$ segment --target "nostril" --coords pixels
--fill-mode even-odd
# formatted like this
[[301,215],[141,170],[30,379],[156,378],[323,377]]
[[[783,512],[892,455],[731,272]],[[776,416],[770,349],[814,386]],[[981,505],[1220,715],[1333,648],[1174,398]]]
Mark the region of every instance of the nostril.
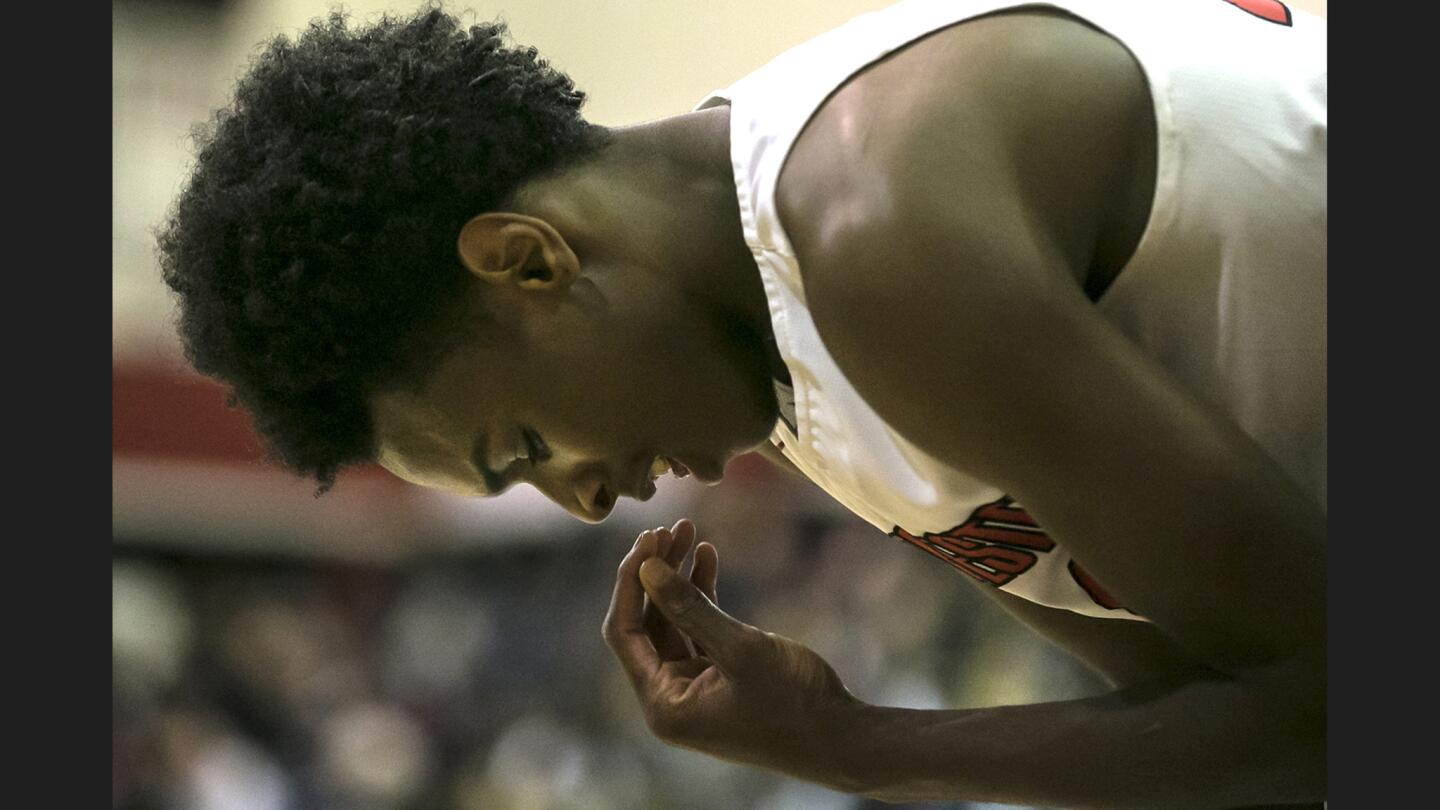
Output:
[[598,488],[594,497],[594,505],[597,509],[606,510],[611,508],[613,501],[611,494],[603,483]]

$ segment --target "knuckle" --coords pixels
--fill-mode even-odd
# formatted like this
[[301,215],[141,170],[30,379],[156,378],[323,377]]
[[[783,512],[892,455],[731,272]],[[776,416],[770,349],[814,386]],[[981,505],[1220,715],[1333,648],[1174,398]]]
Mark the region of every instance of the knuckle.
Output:
[[693,615],[701,609],[704,600],[700,593],[692,589],[685,589],[677,593],[672,603],[676,614],[683,617]]

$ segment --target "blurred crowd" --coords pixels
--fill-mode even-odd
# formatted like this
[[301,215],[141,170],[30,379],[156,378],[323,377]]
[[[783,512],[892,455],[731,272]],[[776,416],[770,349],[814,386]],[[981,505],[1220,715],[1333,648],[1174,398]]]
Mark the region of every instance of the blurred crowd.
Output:
[[[576,524],[571,535],[543,543],[506,545],[380,568],[294,558],[218,556],[196,544],[165,550],[117,537],[113,566],[113,806],[117,809],[290,810],[337,807],[345,810],[736,809],[892,807],[662,745],[647,732],[624,675],[599,636],[618,564],[634,534]],[[742,620],[804,642],[825,657],[857,696],[872,703],[919,708],[983,706],[1073,697],[1101,690],[1097,679],[1006,616],[949,567],[853,518],[801,483],[781,482],[760,475],[706,492],[687,514],[720,552],[719,603]]]

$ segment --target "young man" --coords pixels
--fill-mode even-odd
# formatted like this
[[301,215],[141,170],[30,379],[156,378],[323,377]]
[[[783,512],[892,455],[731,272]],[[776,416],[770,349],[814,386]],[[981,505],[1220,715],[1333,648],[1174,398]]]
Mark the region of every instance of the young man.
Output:
[[663,470],[719,482],[728,458],[757,448],[809,478],[869,522],[943,560],[1109,677],[1116,691],[1099,699],[975,710],[909,711],[861,704],[813,651],[730,618],[714,605],[717,553],[700,543],[688,583],[675,570],[697,540],[693,523],[643,534],[620,567],[604,634],[630,676],[650,726],[664,740],[842,789],[890,799],[966,799],[1065,806],[1216,807],[1319,801],[1324,796],[1325,336],[1325,30],[1322,22],[1264,0],[1011,4],[910,0],[799,46],[684,116],[608,131],[580,119],[581,93],[529,51],[506,48],[499,25],[463,30],[438,10],[353,32],[337,17],[264,54],[218,119],[160,243],[166,279],[182,299],[186,346],[197,368],[229,382],[282,462],[328,486],[343,465],[374,461],[416,484],[483,496],[525,480],[582,520],[602,521],[621,496],[648,498]]

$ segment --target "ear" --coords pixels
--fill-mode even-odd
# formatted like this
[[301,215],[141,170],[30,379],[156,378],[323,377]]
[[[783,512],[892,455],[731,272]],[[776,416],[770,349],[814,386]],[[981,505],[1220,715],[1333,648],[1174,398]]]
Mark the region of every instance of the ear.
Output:
[[511,283],[524,289],[537,290],[564,289],[579,275],[579,261],[563,237],[548,221],[516,213],[497,212],[476,215],[463,226],[458,238],[457,247],[461,260],[475,277],[491,283]]

